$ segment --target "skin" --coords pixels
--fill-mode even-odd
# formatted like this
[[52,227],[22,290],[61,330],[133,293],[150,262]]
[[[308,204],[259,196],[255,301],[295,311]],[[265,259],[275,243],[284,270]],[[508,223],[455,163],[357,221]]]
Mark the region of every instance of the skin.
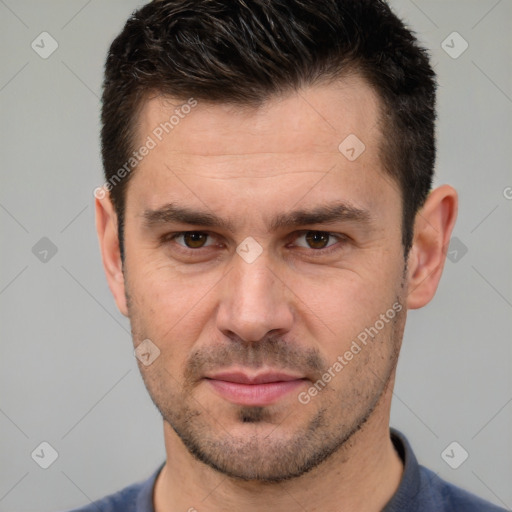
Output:
[[[120,259],[116,216],[108,195],[96,201],[97,226],[105,272],[119,310],[131,320],[134,347],[147,337],[160,349],[160,356],[149,366],[138,363],[147,388],[163,417],[167,461],[155,484],[154,499],[156,512],[187,510],[303,511],[307,510],[380,511],[398,488],[404,467],[389,438],[389,416],[397,360],[408,310],[424,307],[435,294],[445,261],[445,252],[457,215],[457,193],[448,184],[433,190],[415,219],[414,242],[405,265],[401,234],[401,204],[399,187],[383,170],[378,149],[383,137],[378,124],[379,101],[374,91],[360,78],[352,77],[270,99],[257,109],[201,102],[141,161],[127,186],[124,269]],[[204,377],[229,368],[254,374],[269,369],[287,371],[305,379],[301,386],[267,407],[237,405],[218,394]],[[368,221],[350,220],[270,229],[269,220],[295,209],[310,209],[336,201],[367,211]],[[206,210],[232,222],[231,228],[175,223],[148,226],[143,214],[172,202],[197,210]],[[403,307],[306,405],[297,400],[349,349],[359,334],[374,323],[395,304]],[[140,143],[183,102],[154,96],[145,102],[139,125]],[[352,132],[367,146],[357,159],[349,162],[337,147]],[[263,249],[253,263],[247,263],[235,250],[250,235]],[[199,240],[162,238],[182,231],[200,231]]]

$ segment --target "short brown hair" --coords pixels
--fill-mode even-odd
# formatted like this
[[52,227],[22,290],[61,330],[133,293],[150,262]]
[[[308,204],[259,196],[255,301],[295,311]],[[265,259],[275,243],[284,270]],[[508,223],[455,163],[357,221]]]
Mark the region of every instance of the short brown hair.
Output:
[[[102,156],[106,180],[109,184],[134,151],[137,117],[148,93],[154,91],[184,100],[191,97],[215,102],[248,105],[260,104],[272,95],[340,77],[349,71],[356,71],[375,89],[381,100],[381,129],[390,135],[382,136],[381,157],[385,171],[400,185],[403,205],[402,238],[405,256],[411,248],[415,214],[423,204],[431,187],[435,158],[435,78],[426,50],[420,47],[414,35],[382,0],[164,0],[149,3],[133,13],[111,45],[106,62],[102,102]],[[117,214],[121,255],[124,260],[123,232],[126,189],[131,173],[109,190]]]

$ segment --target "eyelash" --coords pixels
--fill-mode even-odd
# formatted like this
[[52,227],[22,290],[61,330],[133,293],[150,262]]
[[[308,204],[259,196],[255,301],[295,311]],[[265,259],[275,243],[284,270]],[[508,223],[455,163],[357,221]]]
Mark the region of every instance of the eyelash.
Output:
[[[346,235],[317,230],[303,230],[296,233],[295,239],[308,233],[321,233],[337,239],[340,242],[347,242],[350,238]],[[200,233],[211,237],[212,236],[209,232],[192,230],[193,231],[183,231],[164,235],[161,240],[163,244],[173,242],[180,236],[193,233]],[[310,248],[311,253],[318,256],[330,254],[332,252],[341,250],[337,243],[322,249],[316,249]],[[189,254],[198,252],[202,249],[206,249],[213,246],[200,247],[195,249],[186,247],[180,244],[177,244],[180,250]],[[302,250],[307,248],[301,247]]]

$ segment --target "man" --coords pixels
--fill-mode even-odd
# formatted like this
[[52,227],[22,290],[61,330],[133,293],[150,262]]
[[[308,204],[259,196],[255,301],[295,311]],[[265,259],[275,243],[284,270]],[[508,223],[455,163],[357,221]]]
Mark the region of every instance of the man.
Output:
[[248,511],[492,511],[500,509],[444,481],[418,464],[404,435],[388,426],[392,392],[407,310],[421,308],[433,298],[440,279],[457,210],[457,193],[448,184],[431,191],[434,161],[435,78],[425,51],[384,2],[377,0],[166,0],[146,5],[133,15],[111,46],[106,65],[102,117],[102,151],[107,183],[96,194],[97,227],[107,279],[120,311],[130,318],[135,350],[146,387],[163,418],[167,460],[150,478],[81,510],[156,512],[241,510]]

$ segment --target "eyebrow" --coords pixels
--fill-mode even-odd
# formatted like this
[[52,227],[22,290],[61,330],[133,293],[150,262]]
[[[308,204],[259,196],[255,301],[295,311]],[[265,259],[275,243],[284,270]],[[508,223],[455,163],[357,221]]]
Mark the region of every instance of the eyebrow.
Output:
[[[275,231],[285,228],[290,228],[304,225],[323,224],[331,224],[339,222],[355,222],[366,225],[372,224],[374,218],[368,210],[358,208],[344,202],[336,202],[307,209],[301,209],[279,214],[272,219],[267,224],[269,231]],[[146,228],[152,228],[173,223],[180,223],[227,230],[231,232],[235,231],[233,221],[221,218],[212,212],[193,209],[173,203],[169,203],[158,209],[146,209],[142,215]]]

